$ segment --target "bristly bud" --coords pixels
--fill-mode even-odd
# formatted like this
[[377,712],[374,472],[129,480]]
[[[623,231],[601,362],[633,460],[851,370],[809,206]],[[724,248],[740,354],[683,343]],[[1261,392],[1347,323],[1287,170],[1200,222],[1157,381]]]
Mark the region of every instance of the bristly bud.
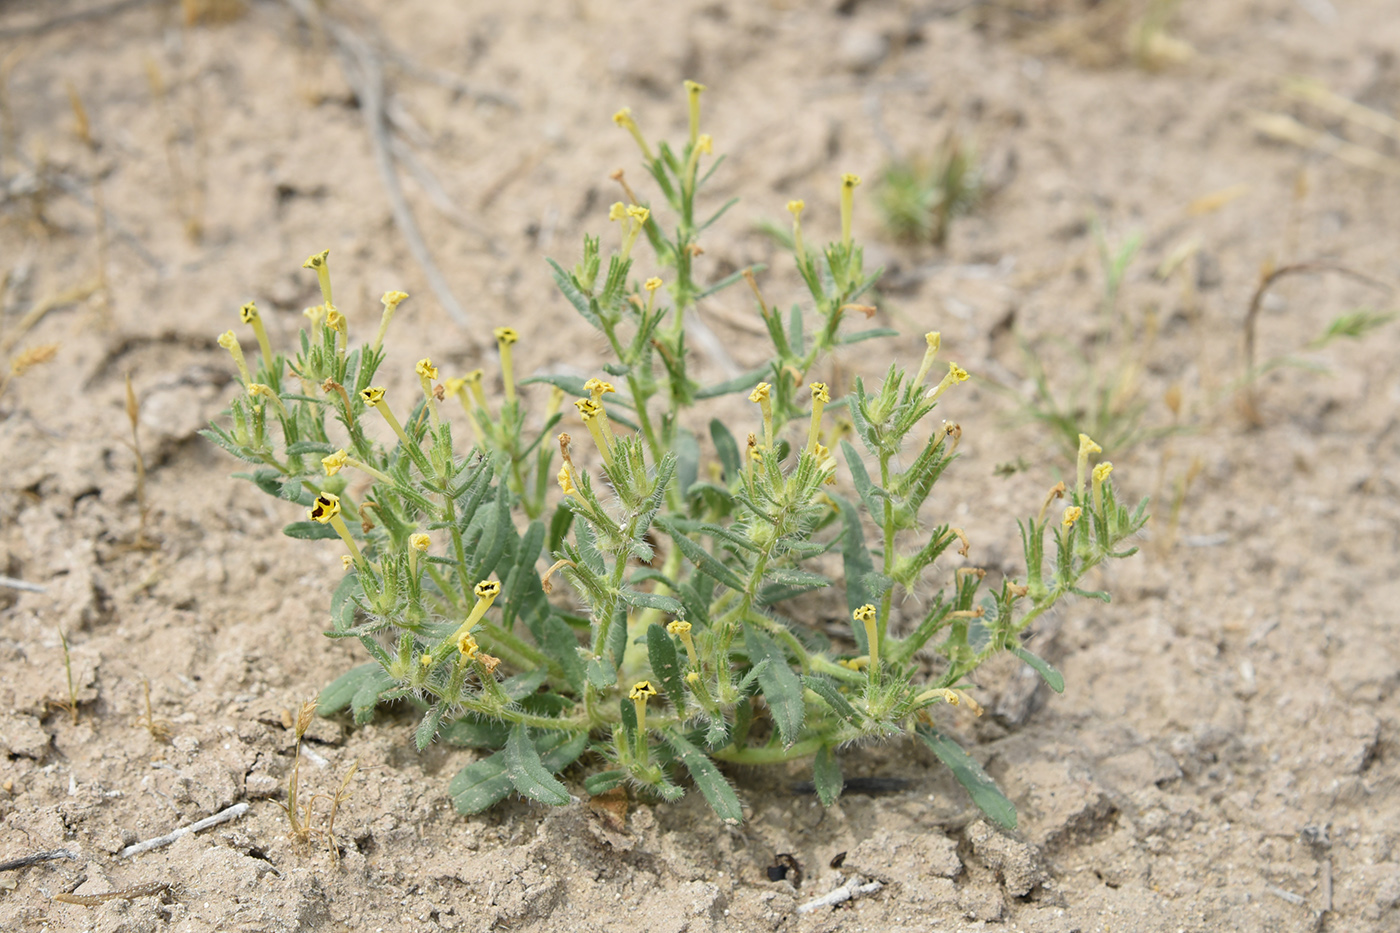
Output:
[[654,157],[650,148],[631,114],[630,108],[624,107],[617,111],[612,118],[615,123],[629,132],[641,150],[645,158],[649,162],[654,161]]
[[941,333],[934,331],[925,334],[926,344],[926,350],[921,365],[913,382],[914,387],[922,384],[938,353],[941,345]]
[[1079,446],[1077,462],[1076,496],[1081,499],[1085,490],[1089,459],[1091,455],[1103,452],[1101,446],[1095,442],[1086,434],[1079,433]]

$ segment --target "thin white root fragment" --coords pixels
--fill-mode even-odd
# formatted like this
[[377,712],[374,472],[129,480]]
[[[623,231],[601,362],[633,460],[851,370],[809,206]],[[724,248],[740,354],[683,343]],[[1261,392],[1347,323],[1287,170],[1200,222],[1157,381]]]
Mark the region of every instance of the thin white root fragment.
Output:
[[875,893],[882,889],[883,885],[879,882],[871,882],[862,884],[859,876],[854,876],[844,884],[827,894],[807,902],[797,907],[797,914],[806,914],[822,908],[833,906],[855,898]]
[[248,811],[249,805],[246,801],[234,805],[218,813],[189,825],[177,829],[166,835],[130,845],[119,852],[119,857],[128,857],[171,844],[183,836],[238,818]]

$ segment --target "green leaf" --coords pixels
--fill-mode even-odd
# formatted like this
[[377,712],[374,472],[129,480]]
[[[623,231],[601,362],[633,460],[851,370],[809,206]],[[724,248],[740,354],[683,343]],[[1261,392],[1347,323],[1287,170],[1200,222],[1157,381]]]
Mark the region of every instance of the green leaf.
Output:
[[547,259],[552,271],[552,277],[563,295],[585,320],[597,329],[602,330],[602,323],[591,298],[579,289],[573,276],[567,272],[552,259]]
[[863,720],[861,715],[838,689],[835,683],[827,678],[809,675],[804,678],[805,685],[823,699],[843,723],[855,728],[860,728]]
[[353,668],[323,688],[317,700],[317,711],[323,716],[329,716],[347,707],[366,679],[373,676],[374,672],[381,669],[378,662],[372,661]]
[[758,675],[759,683],[785,746],[791,746],[800,736],[805,710],[802,682],[789,666],[786,655],[776,642],[752,625],[745,627],[745,642],[751,662],[757,664],[766,659],[769,663]]
[[562,501],[551,518],[548,532],[547,547],[548,552],[553,555],[559,551],[561,545],[566,539],[575,513]]
[[284,527],[283,532],[286,536],[296,539],[305,540],[339,539],[339,535],[331,525],[312,521],[293,522]]
[[1048,686],[1057,693],[1063,693],[1065,684],[1062,674],[1052,665],[1019,645],[1010,649],[1014,654],[1038,672]]
[[415,733],[415,742],[417,749],[421,752],[431,744],[437,736],[444,712],[443,704],[439,702],[429,708]]
[[708,552],[698,543],[689,538],[667,519],[659,518],[654,523],[670,535],[686,558],[699,569],[731,589],[742,592],[745,587],[743,582],[726,566]]
[[599,690],[604,689],[616,683],[617,679],[616,667],[601,658],[592,658],[587,661],[585,668],[587,681]]
[[[483,811],[507,796],[511,792],[513,785],[507,773],[506,751],[502,750],[484,759],[462,768],[449,784],[448,791],[459,813],[469,815]],[[539,738],[533,742],[544,768],[551,773],[560,771],[579,758],[587,744],[587,735],[583,733],[571,736],[564,732],[553,732]]]
[[620,598],[629,605],[636,607],[655,609],[674,616],[678,615],[683,616],[685,611],[682,603],[677,599],[673,597],[623,588],[619,593]]
[[695,394],[696,400],[701,400],[753,389],[770,372],[770,365],[765,365],[734,378],[711,386],[699,389]]
[[816,754],[813,767],[814,783],[817,794],[824,807],[831,807],[840,796],[844,783],[838,759],[830,746],[823,746]]
[[732,482],[740,475],[742,468],[740,454],[736,441],[726,426],[718,419],[713,419],[710,423],[710,434],[723,469],[726,482]]
[[742,807],[736,794],[715,765],[706,755],[676,731],[665,733],[665,741],[691,775],[697,787],[715,812],[726,823],[735,825],[743,821]]
[[879,498],[889,498],[889,494],[882,488],[874,484],[870,479],[863,461],[854,447],[849,442],[842,440],[841,447],[851,473],[852,482],[868,512],[873,516],[880,516],[882,507],[878,503]]
[[351,700],[351,705],[355,722],[360,725],[369,722],[372,718],[374,709],[381,695],[395,686],[394,681],[381,666],[361,681]]
[[463,719],[451,723],[441,729],[440,734],[444,742],[451,745],[463,747],[499,749],[504,745],[510,733],[504,723],[495,721],[473,720]]
[[661,624],[653,624],[648,627],[647,636],[647,648],[652,671],[658,678],[674,709],[678,715],[683,716],[686,708],[686,697],[681,675],[677,651],[671,637]]
[[597,796],[610,790],[622,784],[627,779],[627,772],[622,770],[611,770],[590,775],[583,780],[585,790],[592,796]]
[[512,728],[504,750],[506,774],[514,788],[527,797],[549,805],[562,806],[569,802],[570,796],[566,788],[544,767],[540,757],[523,724],[517,722]]
[[695,436],[691,431],[682,428],[677,430],[673,445],[677,460],[676,472],[678,479],[678,487],[682,490],[688,490],[697,482],[700,456],[700,448]]
[[[571,395],[582,397],[589,397],[591,393],[584,387],[586,380],[577,377],[557,374],[542,374],[518,381],[518,385],[538,384],[547,384],[558,387]],[[622,398],[615,393],[606,398],[607,406],[619,406],[630,410],[634,407],[630,399]],[[616,417],[610,410],[609,417]]]
[[844,335],[835,340],[837,345],[846,345],[877,338],[900,336],[900,331],[884,327],[864,330]]
[[966,753],[958,743],[929,726],[919,725],[916,733],[953,774],[969,793],[975,803],[988,817],[1007,829],[1015,829],[1017,824],[1017,814],[1014,806],[980,765]]
[[550,613],[541,623],[543,636],[539,643],[541,648],[553,659],[559,663],[569,687],[576,693],[582,693],[585,676],[584,665],[578,651],[579,643],[573,631],[565,621],[557,615]]
[[[843,544],[843,558],[848,608],[851,612],[863,605],[874,602],[864,583],[866,575],[874,572],[873,560],[865,544],[860,518],[853,503],[841,496],[833,496],[840,509],[844,527]],[[869,653],[863,626],[853,625],[853,635],[861,653]]]

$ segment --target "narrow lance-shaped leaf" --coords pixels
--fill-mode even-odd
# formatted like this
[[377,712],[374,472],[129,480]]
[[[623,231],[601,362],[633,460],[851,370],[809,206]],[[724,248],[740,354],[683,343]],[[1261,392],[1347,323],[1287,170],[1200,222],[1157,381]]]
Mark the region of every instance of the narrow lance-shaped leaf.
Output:
[[663,688],[677,714],[683,716],[686,706],[686,697],[681,676],[677,653],[671,637],[661,624],[653,624],[648,627],[647,636],[648,655],[653,672],[661,682]]
[[817,753],[813,765],[814,785],[818,796],[824,807],[831,807],[840,796],[844,783],[840,766],[834,751],[830,746],[823,746]]
[[966,753],[957,742],[929,726],[920,725],[917,729],[917,734],[949,769],[968,792],[977,806],[990,818],[1005,828],[1015,829],[1017,824],[1017,814],[1014,806],[980,765]]
[[700,791],[717,815],[726,823],[737,824],[743,820],[742,807],[736,794],[715,765],[707,756],[677,732],[667,732],[665,739],[667,744],[690,773]]
[[790,746],[799,739],[805,712],[802,682],[789,666],[786,656],[776,642],[752,626],[745,628],[745,642],[751,661],[757,664],[765,660],[769,663],[758,673],[758,680],[784,744]]
[[524,795],[540,802],[552,805],[561,806],[569,802],[570,796],[567,790],[542,764],[540,757],[523,724],[517,723],[512,729],[504,750],[506,774],[514,788]]

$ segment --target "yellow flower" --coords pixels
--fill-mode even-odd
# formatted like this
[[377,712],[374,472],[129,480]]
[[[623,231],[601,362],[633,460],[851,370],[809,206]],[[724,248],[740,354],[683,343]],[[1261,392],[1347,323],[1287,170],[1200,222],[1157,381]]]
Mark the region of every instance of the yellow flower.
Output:
[[366,404],[373,405],[377,405],[383,400],[385,393],[385,389],[380,386],[371,386],[364,389],[359,393],[361,398]]
[[639,127],[632,116],[630,108],[624,107],[617,111],[612,118],[615,123],[629,132],[637,143],[647,161],[652,161],[654,157]]
[[689,115],[689,140],[694,145],[697,141],[699,132],[700,112],[699,96],[707,87],[692,80],[687,80],[683,83],[688,95]]
[[303,268],[311,269],[315,271],[318,277],[318,282],[325,305],[329,306],[332,302],[328,263],[329,250],[324,250],[307,259],[303,264]]
[[949,361],[949,373],[942,379],[937,387],[930,393],[929,398],[936,400],[952,385],[967,381],[970,377],[967,371],[963,369],[955,362]]
[[429,549],[431,542],[431,537],[425,533],[415,533],[409,537],[410,546],[416,551],[421,552],[425,552]]
[[501,586],[499,582],[491,580],[486,580],[478,583],[474,588],[474,593],[478,599],[485,600],[494,600],[499,594],[501,590]]
[[824,404],[830,402],[828,386],[824,383],[816,382],[810,386],[814,399]]
[[233,331],[229,330],[219,336],[218,341],[219,345],[230,353],[239,371],[241,379],[245,386],[250,385],[252,381],[240,343]]
[[632,688],[628,698],[637,701],[656,696],[658,692],[649,681],[645,680],[634,683]]
[[713,151],[713,141],[710,134],[702,134],[697,138],[696,147],[696,151],[711,155]]
[[678,637],[684,634],[690,634],[692,627],[689,622],[682,620],[674,620],[667,624],[667,632]]
[[786,208],[795,218],[799,218],[802,212],[805,208],[805,201],[800,199],[796,199],[787,201]]
[[459,653],[465,658],[472,659],[477,656],[479,648],[478,644],[470,632],[460,634],[457,640],[457,645]]
[[445,393],[449,396],[459,396],[463,394],[467,385],[468,380],[464,377],[454,377],[445,380],[443,384]]
[[415,368],[415,372],[421,377],[431,380],[438,378],[438,371],[437,367],[433,366],[429,358],[425,358],[417,362]]
[[259,312],[254,302],[249,301],[240,307],[240,319],[245,324],[251,325],[260,318]]
[[853,619],[862,623],[865,631],[868,648],[870,668],[870,676],[873,682],[878,673],[879,667],[880,632],[876,607],[872,604],[865,604],[853,611]]
[[573,484],[568,466],[566,465],[561,467],[556,477],[561,490],[564,495],[577,495],[577,491]]
[[766,382],[760,382],[752,392],[749,397],[749,401],[760,404],[765,400],[769,400],[771,385]]
[[614,113],[612,118],[614,123],[621,127],[626,127],[630,125],[634,125],[634,121],[631,115],[631,110],[627,107],[623,107]]
[[875,620],[877,612],[876,607],[872,604],[865,604],[853,611],[853,620],[867,623]]
[[966,382],[969,378],[968,372],[960,367],[957,363],[949,361],[949,375],[954,383]]
[[806,449],[807,453],[814,453],[819,446],[817,442],[824,405],[830,402],[830,397],[827,385],[821,382],[815,382],[810,385],[812,396],[812,412]]
[[617,392],[612,384],[596,378],[591,378],[584,385],[584,389],[590,393],[592,402],[601,404],[601,398],[604,394]]
[[1074,525],[1081,517],[1083,511],[1081,507],[1075,506],[1069,506],[1063,511],[1062,524],[1065,529],[1071,529]]
[[915,386],[921,385],[936,358],[941,345],[941,333],[934,331],[925,334],[926,344],[926,350],[920,368],[913,382]]
[[1093,467],[1092,476],[1094,484],[1102,484],[1113,471],[1113,464],[1109,461],[1105,461]]
[[309,257],[303,264],[303,268],[318,270],[324,267],[328,261],[329,250],[327,249]]
[[348,554],[341,555],[343,569],[347,571],[354,566],[354,558]]
[[308,517],[312,520],[322,524],[329,523],[340,515],[341,509],[339,497],[332,493],[322,491],[317,497],[312,508],[308,512]]
[[327,476],[333,476],[346,466],[348,458],[347,452],[343,449],[325,457],[321,461],[324,469]]
[[493,334],[499,345],[506,346],[516,343],[519,338],[518,332],[513,328],[506,326],[494,328]]
[[1091,455],[1101,453],[1103,448],[1095,442],[1087,434],[1079,433],[1079,447],[1077,461],[1076,495],[1082,496],[1085,490],[1086,478],[1088,471],[1088,462]]
[[591,399],[578,399],[574,403],[581,415],[586,424],[597,417],[602,410],[602,406]]
[[861,184],[861,179],[855,174],[847,173],[842,175],[841,206],[841,237],[843,245],[849,246],[851,242],[851,228],[854,198],[854,188]]
[[392,312],[401,303],[409,297],[408,293],[401,291],[395,290],[385,292],[381,298],[381,302],[387,310]]
[[610,207],[608,217],[609,221],[619,221],[627,217],[626,205],[620,201],[616,201]]
[[634,221],[639,226],[644,225],[649,218],[650,213],[648,208],[635,205],[631,205],[626,210],[627,216]]
[[661,278],[653,276],[647,279],[644,283],[644,288],[649,292],[654,292],[664,284]]

